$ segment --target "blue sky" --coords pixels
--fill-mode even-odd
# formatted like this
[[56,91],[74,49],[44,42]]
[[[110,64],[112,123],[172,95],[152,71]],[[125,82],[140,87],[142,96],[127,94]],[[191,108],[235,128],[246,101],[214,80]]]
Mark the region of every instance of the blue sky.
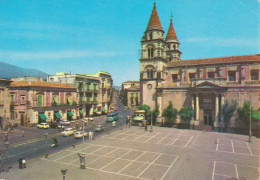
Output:
[[[146,28],[153,6],[153,0],[0,0],[0,61],[26,68],[35,68],[50,74],[61,72],[92,74],[100,70],[111,73],[115,85],[120,85],[123,81],[139,79],[140,40]],[[259,35],[260,29],[260,0],[156,0],[157,11],[166,36],[170,20],[171,11],[173,15],[173,23],[180,45],[181,55],[182,60],[227,56],[253,54],[260,54],[260,39]]]

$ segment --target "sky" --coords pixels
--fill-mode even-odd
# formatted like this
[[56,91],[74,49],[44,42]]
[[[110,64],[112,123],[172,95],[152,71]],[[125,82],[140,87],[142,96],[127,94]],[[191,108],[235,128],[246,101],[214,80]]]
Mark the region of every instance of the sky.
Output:
[[[120,86],[122,82],[130,80],[139,81],[140,40],[147,26],[152,10],[154,0],[0,0],[0,62],[4,62],[24,68],[34,68],[52,75],[58,72],[65,72],[75,74],[93,74],[99,71],[105,71],[111,74],[114,84]],[[159,18],[166,35],[170,21],[171,12],[173,16],[173,25],[180,44],[181,60],[241,55],[260,54],[260,0],[155,0]]]

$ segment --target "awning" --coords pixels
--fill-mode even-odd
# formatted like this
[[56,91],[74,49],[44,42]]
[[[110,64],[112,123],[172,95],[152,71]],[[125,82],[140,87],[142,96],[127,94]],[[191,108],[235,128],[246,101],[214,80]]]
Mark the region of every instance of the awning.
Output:
[[61,118],[61,116],[59,112],[56,112],[54,113],[57,118]]
[[69,96],[67,99],[69,103],[69,105],[72,105],[72,102]]
[[48,118],[44,115],[46,114],[40,113],[39,114],[39,115],[42,120],[46,120]]
[[80,112],[78,113],[83,114],[83,111],[81,110],[78,111]]
[[70,116],[73,116],[73,113],[70,111],[69,111],[66,113]]
[[55,101],[56,105],[60,105],[59,100],[58,102],[58,97],[56,96],[54,96],[54,103]]

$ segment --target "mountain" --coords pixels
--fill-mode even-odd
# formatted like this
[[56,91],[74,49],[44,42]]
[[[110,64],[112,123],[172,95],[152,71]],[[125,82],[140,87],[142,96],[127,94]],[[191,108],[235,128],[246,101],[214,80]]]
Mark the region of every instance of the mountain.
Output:
[[113,84],[113,88],[116,89],[120,89],[122,87],[114,85]]
[[1,62],[0,63],[0,78],[8,78],[15,77],[30,76],[41,77],[45,79],[47,79],[46,78],[48,74],[44,72],[40,71],[36,69],[30,69],[18,67],[7,63]]

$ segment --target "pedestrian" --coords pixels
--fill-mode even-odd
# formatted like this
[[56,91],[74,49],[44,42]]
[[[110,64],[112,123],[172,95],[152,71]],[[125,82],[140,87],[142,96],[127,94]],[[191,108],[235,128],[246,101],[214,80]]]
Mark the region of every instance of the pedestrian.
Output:
[[93,138],[93,132],[90,131],[89,134],[89,139],[92,140]]
[[144,123],[145,131],[147,131],[147,122],[145,120]]
[[24,159],[22,159],[22,168],[26,168],[26,160]]
[[78,123],[76,123],[76,128],[78,131]]
[[5,141],[9,140],[8,139],[8,132],[5,132],[4,136],[5,134]]
[[18,160],[19,165],[19,169],[22,169],[22,160],[24,159],[20,158]]
[[24,130],[22,130],[22,137],[24,137]]

